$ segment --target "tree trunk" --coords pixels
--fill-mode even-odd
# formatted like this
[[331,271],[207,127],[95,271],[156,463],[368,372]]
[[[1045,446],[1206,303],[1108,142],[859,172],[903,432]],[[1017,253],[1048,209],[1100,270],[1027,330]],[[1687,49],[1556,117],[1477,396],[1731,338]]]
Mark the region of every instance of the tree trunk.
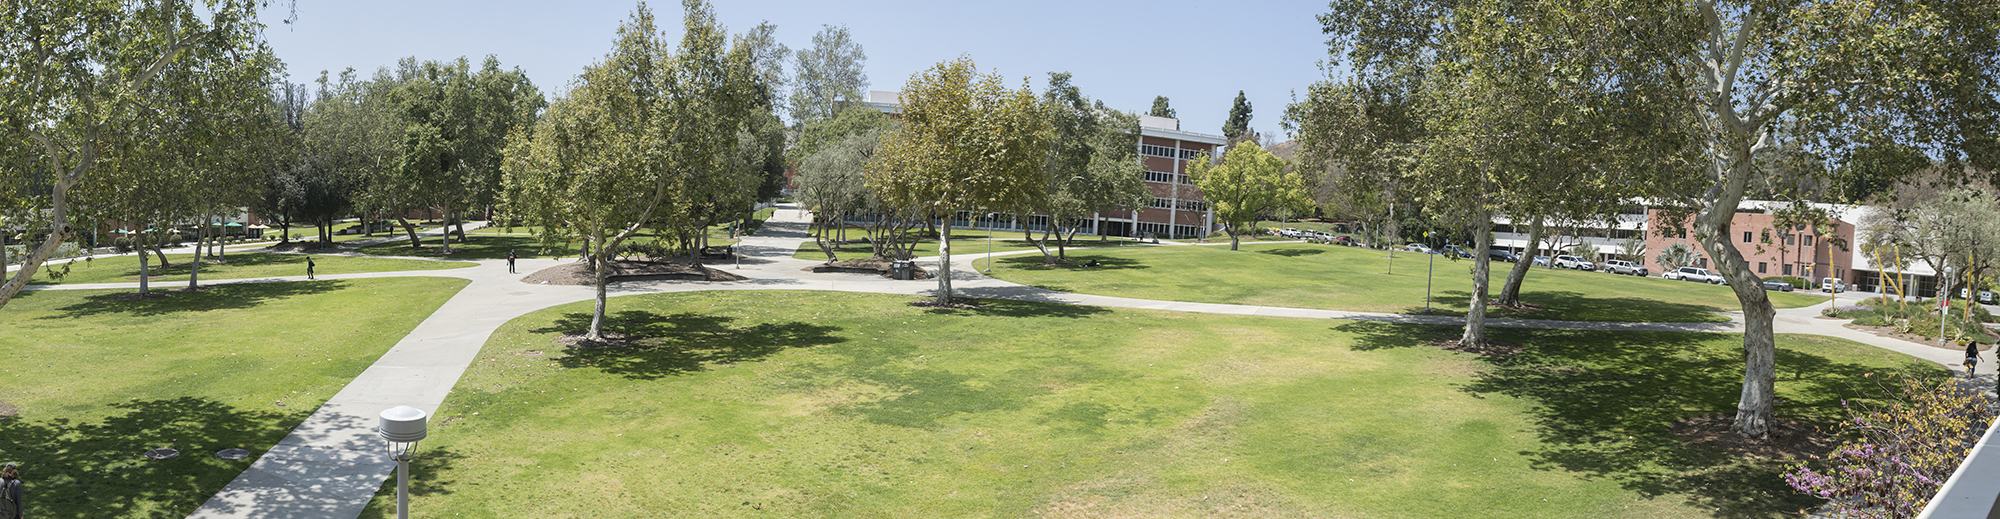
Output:
[[[1490,255],[1482,252],[1474,254],[1473,290],[1467,314],[1465,329],[1460,342],[1461,346],[1469,348],[1483,348],[1486,342],[1486,306],[1489,291]],[[1492,241],[1490,230],[1492,226],[1490,216],[1482,215],[1477,217],[1473,225],[1475,250],[1482,251],[1489,249]]]
[[1226,234],[1229,236],[1231,245],[1230,250],[1235,251],[1239,250],[1240,240],[1234,225],[1232,225],[1226,230]]
[[155,238],[150,250],[158,257],[161,268],[171,268],[171,264],[169,259],[164,253],[164,243],[165,233],[155,233]]
[[137,256],[140,262],[139,283],[139,295],[145,295],[149,293],[149,265],[146,251],[141,250]]
[[1729,242],[1730,224],[1747,188],[1748,178],[1752,172],[1752,142],[1739,138],[1727,151],[1726,163],[1717,165],[1724,183],[1696,216],[1696,237],[1714,263],[1715,270],[1722,274],[1739,300],[1744,314],[1744,346],[1745,374],[1733,428],[1740,436],[1756,439],[1767,439],[1774,412],[1775,361],[1774,308],[1755,273],[1751,270],[1739,251]]
[[405,215],[397,215],[396,220],[404,229],[409,240],[412,248],[421,248],[421,243],[413,224],[409,222]]
[[[603,324],[606,314],[607,300],[608,265],[604,254],[609,251],[602,250],[601,245],[599,249],[589,254],[594,275],[595,295],[595,302],[592,320],[585,339],[591,341],[604,341]],[[606,242],[602,229],[597,229],[594,243],[601,244]],[[590,250],[589,245],[585,245],[586,251]]]
[[1517,261],[1510,269],[1508,277],[1496,302],[1499,305],[1509,307],[1520,307],[1519,292],[1526,275],[1531,270],[1533,253],[1538,248],[1544,229],[1543,218],[1537,217],[1531,225],[1528,240],[1530,247],[1527,257],[1517,257]]
[[936,275],[938,280],[937,300],[940,305],[950,305],[953,301],[953,291],[951,283],[951,261],[950,238],[950,228],[948,219],[945,225],[940,228],[940,246],[939,250],[940,262]]
[[452,239],[451,224],[453,220],[451,212],[447,210],[441,211],[445,219],[445,225],[441,226],[443,232],[441,249],[443,254],[450,254]]
[[[1044,256],[1044,264],[1056,264],[1056,256],[1051,253],[1047,244],[1049,234],[1046,227],[1041,240],[1036,240],[1033,231],[1023,227],[1025,239],[1035,246]],[[988,242],[993,241],[992,232],[989,230]],[[990,258],[989,254],[989,263],[988,268],[991,269]]]

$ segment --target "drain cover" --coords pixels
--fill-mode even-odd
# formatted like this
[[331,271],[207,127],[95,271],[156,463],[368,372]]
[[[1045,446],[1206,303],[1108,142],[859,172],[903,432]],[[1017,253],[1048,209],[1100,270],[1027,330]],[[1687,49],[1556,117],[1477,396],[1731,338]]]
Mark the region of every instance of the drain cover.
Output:
[[144,456],[150,459],[161,460],[174,458],[179,455],[179,451],[171,448],[157,448],[145,452]]
[[222,459],[233,460],[240,460],[249,456],[250,452],[245,449],[237,448],[229,448],[217,452],[215,456]]

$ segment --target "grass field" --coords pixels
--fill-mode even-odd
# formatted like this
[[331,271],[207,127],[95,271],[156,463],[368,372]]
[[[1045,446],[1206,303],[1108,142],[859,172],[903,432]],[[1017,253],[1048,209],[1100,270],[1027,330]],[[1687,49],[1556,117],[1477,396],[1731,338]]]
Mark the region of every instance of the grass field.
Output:
[[[412,470],[412,514],[481,517],[1257,517],[1779,517],[1816,503],[1783,487],[1777,462],[1736,458],[1679,440],[1667,427],[1681,417],[1733,411],[1741,376],[1739,335],[1495,330],[1496,337],[1525,345],[1526,351],[1501,362],[1420,345],[1455,329],[1378,323],[1196,314],[995,301],[975,311],[911,308],[908,296],[773,291],[688,293],[614,298],[608,327],[650,341],[637,349],[566,349],[550,339],[587,325],[588,302],[531,313],[500,328],[439,410]],[[1780,417],[1826,424],[1866,374],[1902,365],[1908,358],[1849,341],[1780,336]],[[393,517],[393,481],[362,517]]]
[[[244,448],[259,456],[468,282],[442,277],[228,285],[155,299],[125,301],[126,291],[28,291],[10,301],[0,319],[0,399],[19,414],[0,421],[0,459],[22,463],[30,518],[184,517],[247,467],[252,460],[226,461],[211,455],[222,448]],[[167,446],[183,452],[178,458],[154,461],[140,457],[145,450]]]
[[[1312,244],[1247,244],[1238,252],[1224,246],[1154,247],[1082,251],[1070,256],[1078,262],[1058,267],[1040,267],[1040,257],[999,257],[991,275],[1012,282],[1068,292],[1164,300],[1415,314],[1425,308],[1426,271],[1435,257],[1432,300],[1434,314],[1463,315],[1470,299],[1472,262],[1414,253],[1396,253],[1392,261],[1386,251]],[[1557,269],[1534,268],[1522,286],[1522,301],[1545,307],[1537,312],[1494,308],[1489,316],[1594,321],[1719,322],[1728,320],[1712,312],[1737,310],[1739,305],[1728,287],[1686,282]],[[1803,293],[1770,293],[1778,308],[1809,306],[1826,300]],[[1492,294],[1496,296],[1512,263],[1493,263]],[[1094,258],[1105,266],[1085,269],[1081,264]],[[983,258],[974,266],[984,268]]]
[[[200,267],[200,280],[242,279],[304,275],[307,256],[298,254],[243,252],[226,253],[228,263],[215,265],[205,264]],[[388,258],[376,258],[312,255],[317,274],[435,270],[465,268],[474,265],[467,263]],[[139,274],[138,256],[113,256],[72,263],[67,274],[59,284],[120,283],[137,283]],[[192,254],[167,254],[173,266],[165,269],[159,268],[157,257],[149,255],[152,288],[159,289],[184,287],[188,279]],[[36,274],[34,284],[54,284],[45,270]]]
[[[992,253],[1035,249],[1034,245],[1022,238],[1022,233],[1014,231],[954,230],[952,234],[955,255],[982,255],[988,252],[990,239]],[[849,239],[856,240],[835,249],[836,254],[840,260],[864,259],[872,255],[873,249],[866,241],[859,241],[867,235],[859,228],[849,229]],[[1132,243],[1132,239],[1114,237],[1108,240],[1101,240],[1096,236],[1081,236],[1071,241],[1069,246],[1072,251],[1078,248],[1115,246]],[[801,244],[793,256],[797,259],[825,261],[826,257],[815,242],[810,240]],[[915,257],[938,256],[938,240],[933,239],[920,240],[914,252]],[[1053,235],[1051,237],[1050,252],[1056,252]],[[1035,255],[1035,259],[1038,263],[1041,256]]]

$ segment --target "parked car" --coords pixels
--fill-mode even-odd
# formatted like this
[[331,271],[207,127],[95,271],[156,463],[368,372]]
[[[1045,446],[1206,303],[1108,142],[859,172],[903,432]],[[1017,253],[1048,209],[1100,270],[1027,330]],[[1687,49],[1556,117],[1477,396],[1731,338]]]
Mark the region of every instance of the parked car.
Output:
[[1847,290],[1846,284],[1842,281],[1831,278],[1822,278],[1820,285],[1820,291],[1825,292],[1829,291],[1833,293],[1843,292]]
[[1434,253],[1431,248],[1424,244],[1418,243],[1410,243],[1405,246],[1405,250],[1412,252],[1418,252],[1428,254],[1432,254]]
[[1675,270],[1663,274],[1663,278],[1687,281],[1703,282],[1713,284],[1724,284],[1724,279],[1718,274],[1701,268],[1691,267],[1682,267]]
[[1469,259],[1473,257],[1472,253],[1456,245],[1447,245],[1439,252],[1440,254],[1453,255],[1462,258]]
[[1643,277],[1649,276],[1649,270],[1635,262],[1624,260],[1607,260],[1604,264],[1604,271],[1616,274],[1622,274]]
[[1789,292],[1793,291],[1795,287],[1789,282],[1778,280],[1767,280],[1762,282],[1763,289],[1771,291],[1780,291]]
[[1520,257],[1509,251],[1501,250],[1489,250],[1488,253],[1490,261],[1503,261],[1512,263],[1520,261]]
[[1996,294],[1992,291],[1981,291],[1977,300],[1982,304],[1994,304],[1996,299]]
[[1534,257],[1531,261],[1531,266],[1538,266],[1547,267],[1550,263],[1550,258],[1546,256],[1538,256],[1540,255]]
[[1359,243],[1355,240],[1348,236],[1340,235],[1341,236],[1336,236],[1332,239],[1332,243],[1337,245],[1352,246],[1359,246]]
[[1554,261],[1554,266],[1558,268],[1565,268],[1590,271],[1595,269],[1595,264],[1582,258],[1568,255],[1558,255]]

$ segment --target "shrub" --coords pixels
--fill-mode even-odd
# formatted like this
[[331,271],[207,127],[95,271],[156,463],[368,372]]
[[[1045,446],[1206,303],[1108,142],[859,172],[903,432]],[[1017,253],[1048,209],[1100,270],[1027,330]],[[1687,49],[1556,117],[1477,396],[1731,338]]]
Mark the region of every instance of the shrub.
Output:
[[1763,279],[1766,281],[1782,281],[1793,285],[1795,289],[1802,290],[1807,290],[1811,288],[1811,283],[1805,279],[1797,276],[1772,276]]
[[1903,518],[1916,516],[1978,441],[1992,417],[1989,398],[1949,376],[1927,379],[1900,373],[1890,387],[1882,387],[1886,406],[1874,407],[1841,401],[1849,418],[1841,427],[1848,438],[1826,456],[1797,461],[1783,477],[1793,489],[1828,501],[1825,511],[1839,517],[1880,517]]

